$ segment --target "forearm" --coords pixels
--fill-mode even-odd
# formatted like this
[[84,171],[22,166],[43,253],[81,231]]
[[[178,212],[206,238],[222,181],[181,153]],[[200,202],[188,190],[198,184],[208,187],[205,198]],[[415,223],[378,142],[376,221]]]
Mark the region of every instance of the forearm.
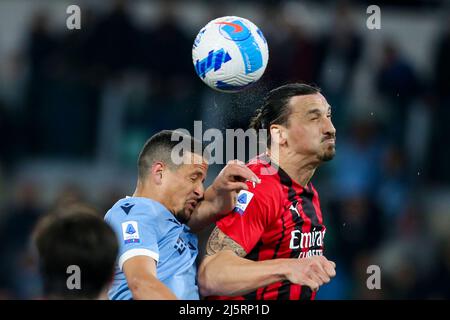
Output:
[[215,222],[218,218],[213,209],[213,207],[210,202],[206,201],[202,201],[197,207],[192,214],[187,224],[190,227],[191,231],[195,233],[201,231],[202,229]]
[[176,300],[177,298],[171,291],[170,289],[166,287],[163,283],[156,279],[149,281],[136,280],[131,283],[129,281],[129,286],[133,296],[133,300]]
[[192,232],[196,232],[200,231],[204,228],[213,223],[231,211],[234,205],[234,199],[231,194],[223,195],[224,194],[219,195],[219,193],[211,186],[205,191],[204,200],[200,202],[192,214],[187,224],[191,229]]
[[200,266],[198,277],[201,296],[219,295],[236,296],[246,294],[260,288],[285,279],[283,264],[284,259],[269,260],[257,262],[240,257],[229,250],[225,250],[206,258]]

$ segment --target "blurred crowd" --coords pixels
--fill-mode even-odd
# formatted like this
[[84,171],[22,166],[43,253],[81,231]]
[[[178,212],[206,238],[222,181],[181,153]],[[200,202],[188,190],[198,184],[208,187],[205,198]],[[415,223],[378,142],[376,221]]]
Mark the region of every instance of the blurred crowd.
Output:
[[[380,52],[368,75],[371,94],[368,112],[355,112],[355,102],[351,99],[360,65],[368,61],[366,30],[357,27],[353,16],[356,8],[365,14],[365,10],[345,2],[338,4],[323,4],[323,10],[329,12],[329,27],[311,33],[307,26],[287,19],[279,4],[260,4],[259,16],[255,17],[269,44],[270,58],[266,73],[258,84],[244,93],[229,95],[214,93],[199,80],[192,65],[191,50],[196,33],[208,20],[233,13],[202,2],[208,13],[202,25],[186,27],[176,2],[160,2],[158,20],[150,25],[137,24],[126,1],[114,1],[108,11],[99,12],[85,5],[81,30],[56,32],[50,27],[48,14],[44,9],[36,11],[30,21],[23,50],[8,57],[8,86],[0,94],[0,196],[0,298],[39,298],[41,285],[29,246],[29,235],[38,217],[52,208],[79,201],[92,202],[104,213],[114,202],[132,191],[131,185],[122,185],[119,178],[94,190],[95,195],[76,183],[76,171],[65,176],[64,185],[48,197],[45,183],[33,177],[35,165],[23,173],[28,164],[36,161],[64,163],[86,163],[94,168],[107,166],[128,168],[132,179],[138,150],[147,138],[161,129],[192,128],[194,120],[204,120],[204,128],[245,128],[266,90],[288,82],[304,82],[319,85],[333,109],[333,119],[337,132],[337,154],[334,160],[319,169],[313,181],[319,191],[327,226],[326,255],[337,263],[337,277],[319,291],[318,299],[413,299],[450,298],[450,150],[446,147],[445,134],[450,116],[450,18],[435,21],[440,26],[428,58],[432,66],[431,73],[424,74],[411,60],[408,52],[398,47],[395,41],[383,39]],[[366,283],[368,265],[378,265],[381,269],[381,290],[368,290]]]

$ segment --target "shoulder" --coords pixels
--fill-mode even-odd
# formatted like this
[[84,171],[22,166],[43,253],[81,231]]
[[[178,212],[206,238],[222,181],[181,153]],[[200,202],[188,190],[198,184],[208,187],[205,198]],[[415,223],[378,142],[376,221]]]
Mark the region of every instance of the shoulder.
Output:
[[258,196],[258,198],[269,199],[273,200],[278,201],[282,199],[284,193],[282,184],[276,168],[264,161],[255,160],[251,160],[247,165],[249,169],[255,173],[261,181],[259,184],[248,183],[249,191]]
[[[232,210],[242,215],[246,212],[246,216],[251,216],[266,217],[275,215],[279,212],[280,206],[284,203],[285,193],[283,190],[283,186],[280,182],[279,176],[276,169],[263,162],[254,163],[250,162],[247,165],[249,169],[253,171],[260,179],[260,183],[254,183],[250,181],[246,182],[248,190],[241,190],[237,196],[235,208]],[[227,218],[232,219],[232,215]]]
[[118,200],[113,206],[105,215],[105,220],[108,222],[121,222],[131,220],[136,220],[140,222],[152,224],[158,221],[162,218],[168,215],[167,209],[161,204],[153,200],[149,199],[140,198],[134,197],[128,197]]

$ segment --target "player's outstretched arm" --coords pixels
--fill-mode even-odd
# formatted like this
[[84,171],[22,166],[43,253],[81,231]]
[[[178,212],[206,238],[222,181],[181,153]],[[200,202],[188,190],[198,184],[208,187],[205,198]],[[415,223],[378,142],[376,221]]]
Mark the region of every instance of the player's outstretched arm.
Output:
[[294,283],[308,286],[313,290],[317,290],[319,286],[330,281],[331,277],[335,276],[335,264],[322,256],[318,256],[302,259],[278,259],[262,261],[254,261],[242,258],[247,254],[242,247],[226,235],[216,227],[211,234],[207,244],[207,253],[199,268],[198,276],[200,292],[202,296],[218,295],[231,296],[237,296],[249,293],[257,289],[279,281],[288,280]]
[[228,162],[226,166],[222,170],[211,185],[205,192],[203,201],[199,204],[189,220],[188,225],[193,232],[197,232],[231,212],[235,205],[237,194],[242,190],[249,190],[245,181],[250,181],[256,183],[260,182],[259,178],[242,162],[237,160],[233,160]]
[[123,265],[123,270],[127,280],[128,286],[130,288],[134,300],[176,300],[177,298],[162,282],[157,279],[156,274],[156,261],[148,256],[136,256],[126,261]]

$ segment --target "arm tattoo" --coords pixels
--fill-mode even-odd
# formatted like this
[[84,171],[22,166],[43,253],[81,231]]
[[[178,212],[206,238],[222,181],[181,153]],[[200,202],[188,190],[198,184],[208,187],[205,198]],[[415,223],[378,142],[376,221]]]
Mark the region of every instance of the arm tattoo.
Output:
[[223,250],[232,250],[236,254],[241,257],[245,257],[247,254],[245,250],[237,243],[229,237],[222,232],[219,228],[215,227],[210,236],[207,243],[206,256],[209,256]]

